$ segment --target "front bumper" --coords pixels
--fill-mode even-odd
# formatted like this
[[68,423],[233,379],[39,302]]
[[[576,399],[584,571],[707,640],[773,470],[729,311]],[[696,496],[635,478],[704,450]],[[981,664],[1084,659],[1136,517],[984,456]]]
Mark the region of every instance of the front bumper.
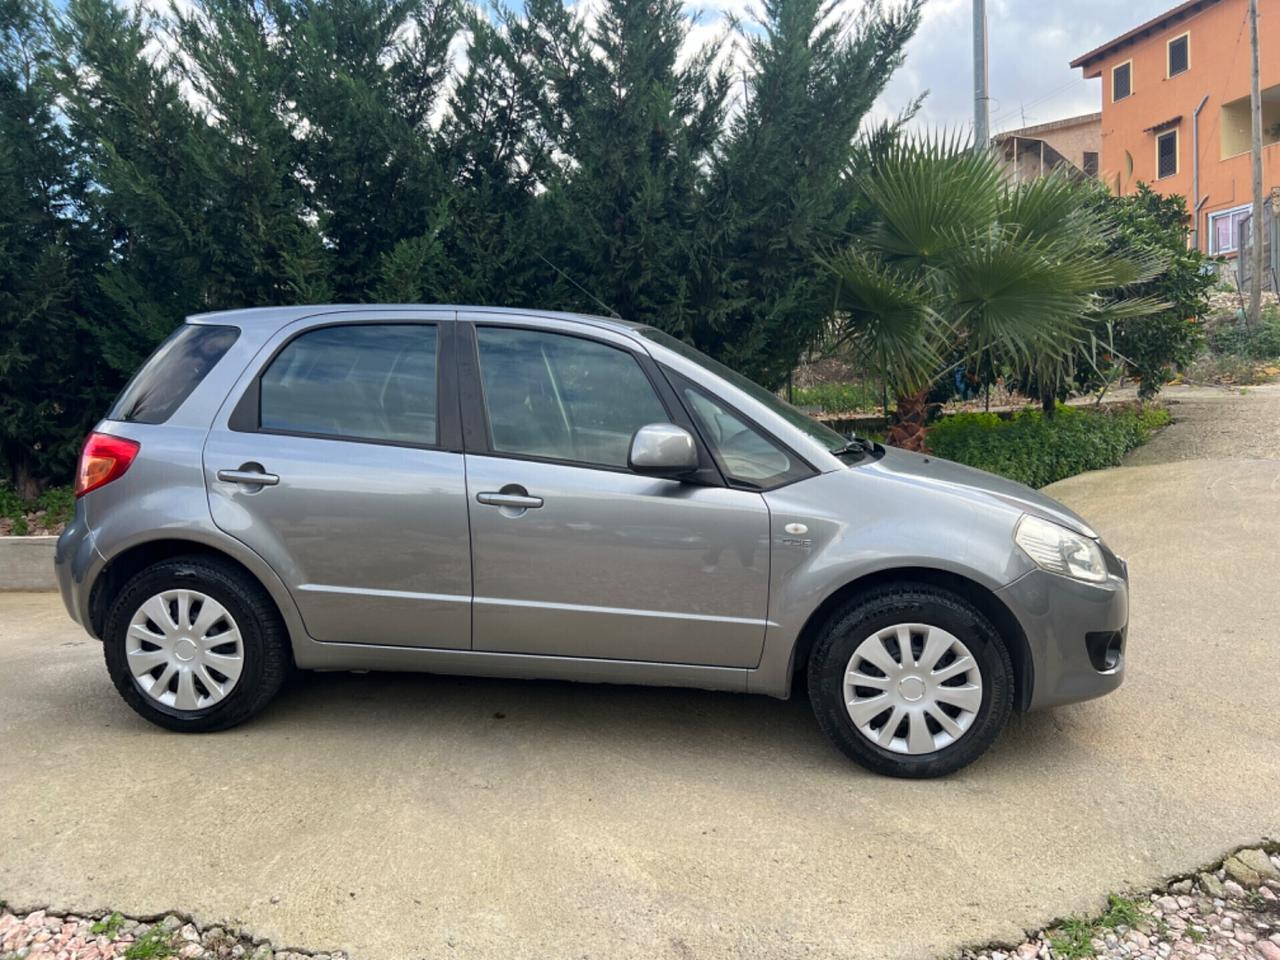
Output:
[[1129,608],[1127,575],[1123,564],[1115,560],[1112,575],[1102,584],[1084,583],[1038,569],[1026,574],[997,592],[1019,621],[1027,638],[1031,659],[1031,694],[1026,709],[1033,710],[1092,699],[1114,691],[1123,681]]

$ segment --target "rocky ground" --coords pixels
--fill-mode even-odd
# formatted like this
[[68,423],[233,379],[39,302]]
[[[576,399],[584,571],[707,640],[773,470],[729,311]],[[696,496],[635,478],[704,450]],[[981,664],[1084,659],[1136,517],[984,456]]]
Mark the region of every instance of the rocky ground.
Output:
[[[1106,912],[1094,919],[1072,918],[1020,944],[963,952],[956,960],[1239,960],[1280,960],[1280,856],[1258,847],[1237,851],[1216,868],[1174,881],[1165,889],[1135,898],[1111,895]],[[171,957],[192,960],[347,960],[344,953],[321,954],[298,950],[279,950],[233,926],[204,928],[171,915],[160,919],[130,919],[116,913],[90,917],[40,910],[22,915],[0,909],[0,960],[111,960],[164,960]]]
[[1097,918],[1072,918],[1022,943],[962,953],[961,960],[1073,960],[1088,957],[1115,960],[1280,960],[1280,856],[1259,847],[1236,852],[1216,869],[1175,881],[1166,889],[1136,898],[1110,896],[1107,911]]
[[145,920],[127,918],[118,913],[89,917],[40,910],[20,915],[0,908],[0,960],[48,958],[52,960],[165,960],[172,957],[181,960],[225,960],[232,957],[253,960],[347,960],[344,953],[313,953],[305,951],[275,950],[270,943],[253,938],[234,926],[200,928],[173,915]]

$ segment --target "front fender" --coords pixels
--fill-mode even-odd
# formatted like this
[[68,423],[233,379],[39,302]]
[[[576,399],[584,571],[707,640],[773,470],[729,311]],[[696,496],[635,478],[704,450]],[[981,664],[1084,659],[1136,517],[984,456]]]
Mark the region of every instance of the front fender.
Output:
[[790,691],[793,655],[807,622],[826,601],[850,583],[893,570],[931,570],[960,576],[994,592],[1034,569],[1030,560],[1015,546],[1012,538],[1021,510],[947,489],[907,485],[854,467],[818,476],[765,494],[770,511],[771,545],[769,620],[761,660],[749,679],[750,691],[785,697]]

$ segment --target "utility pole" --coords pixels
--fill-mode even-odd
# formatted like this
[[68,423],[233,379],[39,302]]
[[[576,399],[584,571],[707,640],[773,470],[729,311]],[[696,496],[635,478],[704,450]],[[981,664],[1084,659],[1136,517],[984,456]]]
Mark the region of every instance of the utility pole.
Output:
[[1253,198],[1251,225],[1252,232],[1250,298],[1249,320],[1251,324],[1258,325],[1261,320],[1261,299],[1264,268],[1264,245],[1265,241],[1262,169],[1262,126],[1259,55],[1258,12],[1257,0],[1249,0],[1248,14],[1250,21],[1251,45],[1252,182]]
[[987,150],[990,144],[989,115],[989,103],[987,55],[988,54],[986,4],[985,0],[972,0],[973,6],[974,84],[974,140],[975,148]]

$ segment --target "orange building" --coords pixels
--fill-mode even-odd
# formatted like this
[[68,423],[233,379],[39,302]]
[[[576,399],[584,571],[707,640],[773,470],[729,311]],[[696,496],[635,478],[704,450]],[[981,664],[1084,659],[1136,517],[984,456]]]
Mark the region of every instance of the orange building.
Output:
[[[1189,0],[1074,60],[1070,66],[1082,68],[1084,77],[1103,79],[1100,176],[1117,193],[1131,193],[1143,181],[1162,194],[1182,194],[1195,214],[1192,239],[1207,253],[1233,255],[1238,247],[1241,223],[1251,210],[1250,37],[1246,0]],[[1260,59],[1263,108],[1263,182],[1266,195],[1280,186],[1280,18],[1280,0],[1259,0]]]

